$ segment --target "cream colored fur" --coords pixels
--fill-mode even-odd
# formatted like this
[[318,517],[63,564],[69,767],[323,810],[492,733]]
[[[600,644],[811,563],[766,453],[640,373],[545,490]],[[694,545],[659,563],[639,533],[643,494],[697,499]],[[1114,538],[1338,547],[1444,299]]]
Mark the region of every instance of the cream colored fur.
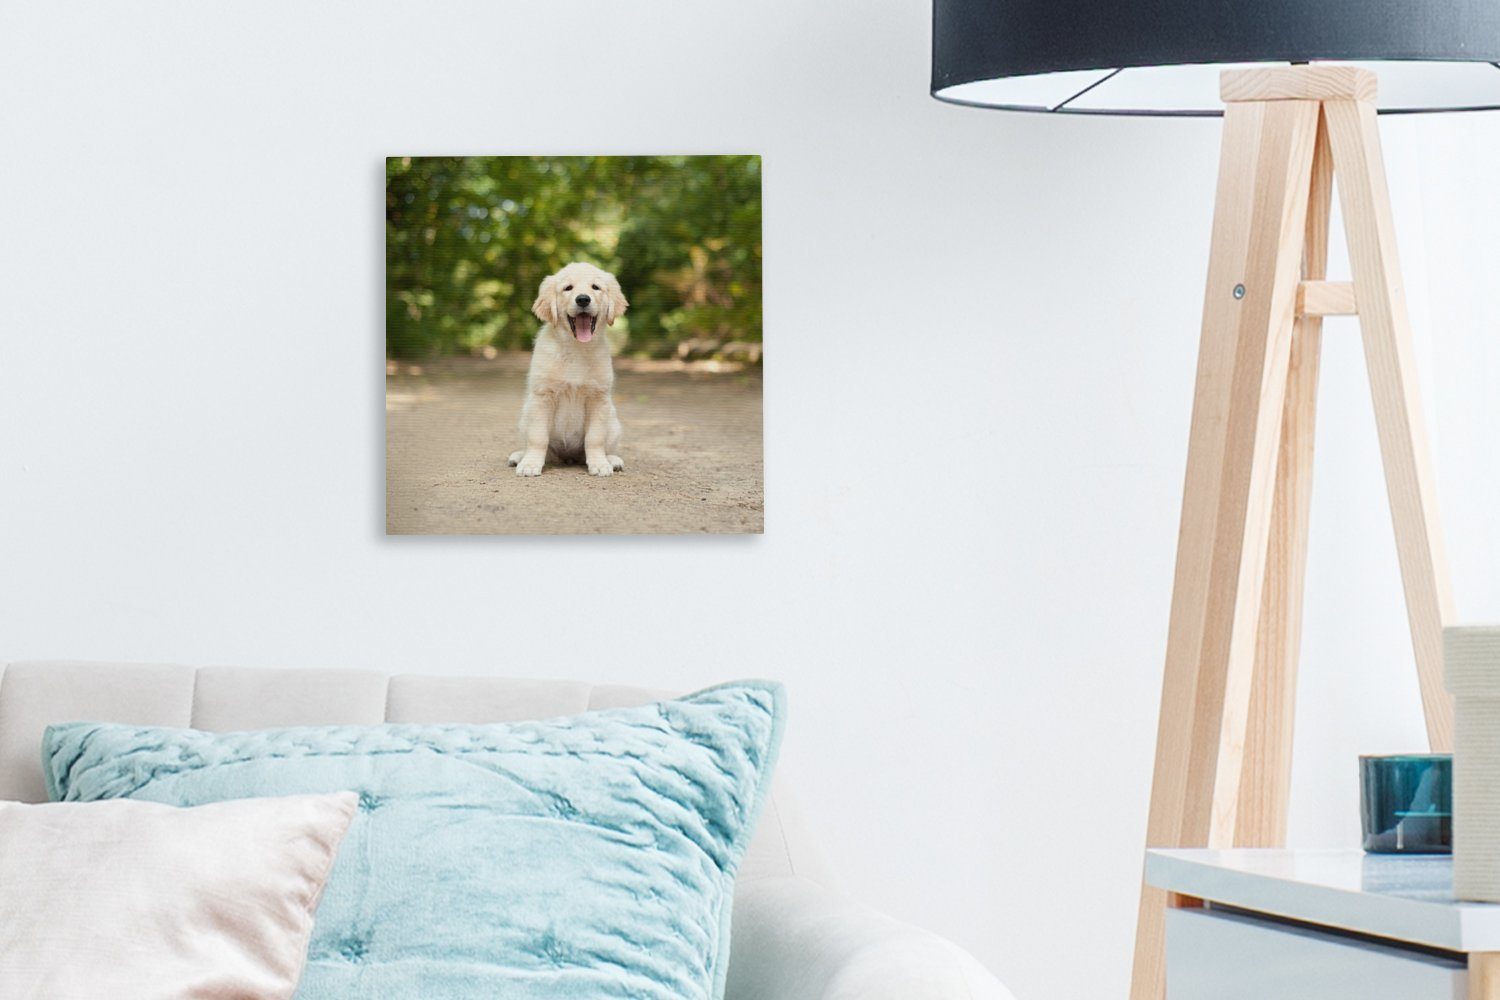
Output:
[[[608,476],[624,467],[618,451],[622,430],[613,401],[613,366],[605,331],[629,306],[614,276],[592,265],[575,261],[542,281],[532,310],[544,324],[535,341],[520,424],[524,447],[510,455],[509,462],[523,478],[540,475],[546,462],[585,464],[591,475]],[[574,329],[581,322],[592,328],[592,338],[583,343]]]

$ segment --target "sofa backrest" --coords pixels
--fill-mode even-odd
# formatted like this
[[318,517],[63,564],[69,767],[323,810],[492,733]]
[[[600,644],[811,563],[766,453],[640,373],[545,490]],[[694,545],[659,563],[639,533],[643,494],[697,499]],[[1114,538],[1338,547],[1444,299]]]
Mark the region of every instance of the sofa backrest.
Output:
[[[488,677],[447,677],[320,669],[267,669],[47,661],[0,664],[0,799],[34,802],[46,801],[40,751],[44,727],[64,721],[95,721],[233,731],[307,725],[370,725],[383,723],[486,723],[551,718],[590,710],[641,705],[670,695],[635,687]],[[740,881],[775,875],[806,874],[794,863],[777,779],[740,872]]]

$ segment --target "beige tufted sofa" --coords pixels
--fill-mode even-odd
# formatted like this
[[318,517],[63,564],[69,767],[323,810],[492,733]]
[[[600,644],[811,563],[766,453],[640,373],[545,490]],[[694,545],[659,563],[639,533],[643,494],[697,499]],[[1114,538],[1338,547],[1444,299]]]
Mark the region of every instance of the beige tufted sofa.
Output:
[[[537,719],[648,702],[662,695],[639,688],[485,677],[442,677],[315,669],[282,670],[68,662],[26,662],[0,665],[0,800],[45,801],[39,742],[47,724],[72,720],[107,721],[228,731],[302,725],[405,723],[477,723]],[[1012,995],[961,949],[939,938],[862,907],[822,887],[788,802],[774,789],[737,881],[727,1000],[1013,1000]]]

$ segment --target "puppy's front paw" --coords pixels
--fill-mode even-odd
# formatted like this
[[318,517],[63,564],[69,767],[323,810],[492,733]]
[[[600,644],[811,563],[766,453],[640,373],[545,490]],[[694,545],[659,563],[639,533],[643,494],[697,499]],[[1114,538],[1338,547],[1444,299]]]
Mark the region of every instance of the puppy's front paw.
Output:
[[624,463],[622,458],[616,455],[608,455],[606,457],[614,472],[623,471],[624,467]]
[[544,462],[544,455],[523,455],[516,465],[516,475],[523,477],[535,477],[542,474]]
[[610,460],[606,458],[602,460],[592,459],[587,462],[588,473],[595,476],[608,476],[612,475],[615,469]]
[[521,460],[525,452],[517,450],[511,454],[508,459],[508,467],[515,467],[519,465]]

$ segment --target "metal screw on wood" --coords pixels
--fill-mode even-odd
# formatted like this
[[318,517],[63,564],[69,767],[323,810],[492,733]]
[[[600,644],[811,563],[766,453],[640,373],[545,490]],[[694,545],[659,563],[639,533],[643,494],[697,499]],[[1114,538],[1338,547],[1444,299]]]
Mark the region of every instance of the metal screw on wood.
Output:
[[1238,300],[1243,299],[1246,293],[1246,290],[1244,284],[1236,284],[1233,289],[1233,297]]

